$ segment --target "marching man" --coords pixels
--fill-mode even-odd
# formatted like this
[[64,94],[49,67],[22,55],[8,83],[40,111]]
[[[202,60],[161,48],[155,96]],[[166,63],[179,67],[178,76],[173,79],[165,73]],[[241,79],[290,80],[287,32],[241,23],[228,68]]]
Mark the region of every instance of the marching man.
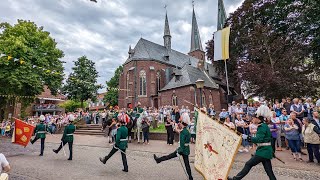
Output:
[[103,158],[99,158],[102,163],[104,164],[119,150],[120,150],[122,158],[124,169],[121,171],[128,172],[128,168],[126,156],[125,152],[127,147],[128,139],[128,130],[126,126],[125,118],[126,117],[122,116],[124,118],[119,118],[119,122],[121,123],[121,127],[117,129],[116,139],[115,144],[109,154]]
[[[177,157],[181,155],[183,158],[186,169],[189,179],[189,180],[193,180],[192,173],[191,175],[191,170],[189,162],[190,147],[189,146],[191,135],[187,128],[190,123],[190,118],[188,114],[189,113],[183,113],[181,117],[182,121],[180,125],[182,126],[182,129],[180,133],[180,140],[178,149],[172,153],[166,156],[161,157],[157,157],[154,153],[154,158],[157,164],[158,163]],[[179,130],[175,130],[178,131],[180,131]]]
[[35,137],[32,141],[31,139],[31,144],[33,144],[39,139],[41,139],[41,146],[40,155],[38,156],[43,156],[45,140],[46,136],[46,134],[49,130],[47,125],[45,123],[44,125],[45,117],[46,116],[42,115],[40,117],[40,123],[36,125],[36,127],[34,131],[35,131]]
[[76,127],[72,124],[75,118],[74,117],[71,113],[68,118],[69,122],[69,124],[65,127],[63,135],[61,139],[61,143],[58,149],[56,150],[53,149],[53,152],[57,154],[59,154],[58,153],[67,142],[69,146],[69,156],[68,160],[72,160],[72,153],[73,141],[74,139],[73,134],[75,131]]
[[265,124],[264,119],[266,117],[270,116],[270,112],[268,111],[266,106],[260,106],[257,111],[257,112],[258,113],[253,115],[253,122],[259,124],[258,127],[255,137],[248,136],[249,143],[251,141],[257,145],[257,149],[255,155],[248,161],[246,163],[244,167],[237,175],[232,178],[228,176],[228,180],[239,180],[243,178],[248,174],[252,167],[258,165],[256,164],[262,163],[265,170],[270,180],[276,180],[276,178],[273,172],[272,167],[271,160],[273,157],[273,150],[271,146],[271,138],[272,138],[270,130],[267,124]]

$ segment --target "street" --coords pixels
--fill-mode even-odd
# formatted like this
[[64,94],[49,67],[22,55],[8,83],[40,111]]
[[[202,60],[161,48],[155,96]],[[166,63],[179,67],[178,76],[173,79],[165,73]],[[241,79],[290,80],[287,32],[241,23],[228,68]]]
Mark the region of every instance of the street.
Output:
[[[49,136],[46,140],[45,152],[43,157],[39,157],[40,142],[37,142],[33,145],[30,144],[25,148],[10,143],[9,139],[1,138],[0,152],[5,154],[12,167],[10,174],[10,179],[21,179],[25,180],[46,179],[101,179],[124,180],[130,179],[139,180],[169,180],[186,179],[185,175],[178,158],[158,164],[153,160],[153,154],[162,155],[172,152],[177,146],[167,146],[164,141],[151,141],[149,145],[143,145],[135,143],[129,144],[128,157],[129,173],[122,172],[122,163],[119,151],[104,165],[99,161],[99,157],[105,156],[110,150],[111,146],[107,143],[107,139],[103,137],[91,136],[83,136],[79,135],[75,137],[74,154],[73,161],[67,161],[69,151],[68,146],[64,146],[67,156],[64,156],[62,151],[57,155],[51,151],[59,146],[59,140],[60,134],[55,137]],[[320,179],[319,166],[314,164],[310,165],[303,162],[295,162],[285,155],[290,153],[286,151],[278,154],[287,164],[282,164],[276,160],[272,160],[276,176],[279,180]],[[262,166],[258,165],[257,167],[253,168],[245,179],[256,179],[267,180],[268,178],[265,173]],[[236,174],[243,166],[245,161],[250,158],[250,154],[242,154],[237,156],[236,161],[233,166],[231,171],[231,175]],[[191,154],[190,158],[194,179],[203,179],[199,173],[193,168],[194,154]]]

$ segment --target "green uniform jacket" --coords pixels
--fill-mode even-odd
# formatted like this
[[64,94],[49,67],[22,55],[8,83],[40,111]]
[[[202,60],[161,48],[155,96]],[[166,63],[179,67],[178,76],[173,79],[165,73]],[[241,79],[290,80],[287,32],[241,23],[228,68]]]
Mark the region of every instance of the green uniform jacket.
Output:
[[73,124],[69,124],[65,127],[63,135],[61,140],[65,142],[73,142],[74,138],[73,135],[67,135],[69,134],[73,134],[75,132],[76,128]]
[[[258,127],[257,132],[255,137],[252,137],[252,142],[256,144],[259,143],[270,143],[271,141],[272,135],[271,137],[271,132],[267,124],[263,123],[259,126]],[[273,151],[271,145],[269,146],[258,146],[257,150],[256,151],[256,155],[260,157],[262,157],[268,159],[272,159],[273,157]]]
[[46,138],[46,133],[50,131],[49,130],[48,126],[43,123],[39,123],[41,124],[37,124],[35,129],[34,131],[36,134],[36,138]]
[[135,107],[134,110],[135,112],[136,110],[135,117],[138,118],[139,118],[141,113],[143,113],[144,109],[143,111],[143,108],[139,107]]
[[127,146],[128,140],[127,142],[128,134],[128,130],[126,126],[122,125],[121,127],[117,129],[116,140],[116,145],[119,149],[124,150],[128,147]]
[[190,146],[189,146],[191,135],[189,131],[188,131],[186,127],[184,127],[182,131],[180,133],[180,142],[178,150],[179,155],[180,154],[189,155],[190,153]]

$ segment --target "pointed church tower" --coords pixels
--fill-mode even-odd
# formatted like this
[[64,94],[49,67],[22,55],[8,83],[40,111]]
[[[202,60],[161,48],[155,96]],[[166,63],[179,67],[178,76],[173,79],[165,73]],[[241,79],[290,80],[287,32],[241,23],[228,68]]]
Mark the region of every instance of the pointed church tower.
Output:
[[166,50],[171,50],[171,38],[169,24],[167,15],[167,11],[166,13],[165,20],[164,35],[163,37],[164,41],[164,46],[168,49]]
[[190,52],[187,54],[194,57],[200,60],[198,63],[198,68],[201,68],[199,69],[203,70],[205,66],[204,67],[205,59],[205,53],[203,50],[200,36],[199,29],[197,23],[195,12],[193,6],[192,23],[191,40],[191,45]]

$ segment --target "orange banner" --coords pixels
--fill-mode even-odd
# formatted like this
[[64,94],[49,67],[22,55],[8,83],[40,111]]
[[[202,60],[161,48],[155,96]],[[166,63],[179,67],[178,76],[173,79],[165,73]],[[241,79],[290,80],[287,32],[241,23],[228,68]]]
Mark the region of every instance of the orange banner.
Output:
[[29,124],[18,119],[16,119],[15,122],[15,129],[12,138],[12,143],[18,144],[24,146],[25,148],[28,144],[34,131],[34,129],[35,127]]

